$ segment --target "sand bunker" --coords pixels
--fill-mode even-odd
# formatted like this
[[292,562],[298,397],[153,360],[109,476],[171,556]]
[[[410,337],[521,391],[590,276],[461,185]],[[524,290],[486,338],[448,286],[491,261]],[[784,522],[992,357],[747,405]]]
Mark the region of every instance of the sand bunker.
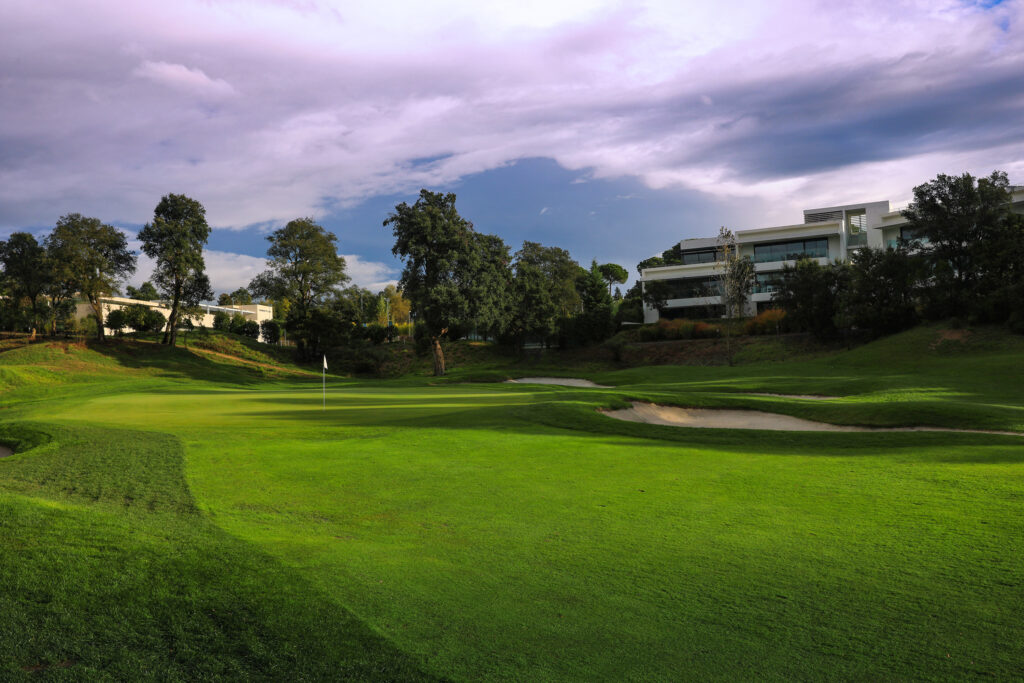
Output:
[[4,458],[13,455],[13,450],[10,448],[1,444],[0,445],[0,458]]
[[755,396],[775,397],[808,400],[832,400],[841,398],[842,397],[823,395],[797,394],[768,393],[762,392],[742,392],[742,395]]
[[599,410],[602,414],[621,420],[651,424],[698,428],[741,429],[784,431],[878,432],[899,432],[924,431],[998,434],[1024,437],[1024,433],[1007,431],[954,429],[933,427],[908,427],[882,428],[839,425],[808,420],[785,415],[748,410],[685,408],[632,401],[632,408],[616,410]]
[[613,388],[606,385],[600,385],[588,380],[582,379],[551,377],[525,377],[521,378],[506,380],[507,383],[523,383],[553,385],[582,388]]

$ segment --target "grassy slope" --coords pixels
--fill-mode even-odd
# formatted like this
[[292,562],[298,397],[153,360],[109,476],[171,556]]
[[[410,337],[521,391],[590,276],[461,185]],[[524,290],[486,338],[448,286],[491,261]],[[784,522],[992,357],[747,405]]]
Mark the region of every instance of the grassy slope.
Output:
[[[180,484],[180,465],[147,470],[116,459],[117,444],[92,449],[107,465],[67,463],[96,439],[86,434],[74,449],[44,445],[0,464],[0,500],[15,507],[2,549],[20,548],[36,540],[64,560],[18,558],[16,575],[41,576],[52,566],[75,567],[60,601],[34,600],[24,581],[8,582],[4,595],[19,614],[0,662],[73,661],[68,673],[105,660],[104,637],[81,651],[99,604],[126,605],[111,639],[134,644],[127,656],[179,669],[165,634],[188,633],[205,675],[236,671],[263,672],[279,660],[278,675],[298,663],[288,656],[291,630],[330,640],[342,632],[361,644],[334,659],[334,667],[359,657],[415,673],[408,659],[371,635],[377,631],[432,672],[464,679],[811,678],[958,678],[987,674],[1008,678],[1022,674],[1024,552],[1024,447],[1013,437],[935,434],[797,434],[675,429],[613,422],[592,410],[633,396],[684,404],[747,405],[805,416],[869,424],[956,420],[957,424],[1024,430],[1020,341],[981,333],[968,340],[970,354],[936,342],[938,332],[925,328],[860,349],[800,363],[766,363],[737,368],[646,368],[591,375],[619,386],[613,391],[584,391],[509,385],[426,385],[420,381],[338,383],[325,414],[309,385],[208,381],[174,368],[141,367],[114,392],[97,380],[85,397],[45,400],[45,385],[12,392],[33,402],[15,404],[8,416],[82,429],[97,423],[164,432],[145,440],[123,431],[127,440],[164,452],[184,443],[187,487]],[[250,586],[252,595],[271,592],[275,575],[294,589],[270,611],[251,607],[220,630],[209,630],[207,614],[156,589],[178,574],[203,576],[186,595],[195,603],[222,605],[224,584]],[[833,405],[735,394],[752,390],[853,395]],[[147,579],[129,580],[118,594],[81,592],[82,586],[117,584],[119,561]],[[322,600],[336,613],[311,623],[290,607]],[[124,500],[180,501],[191,494],[200,512],[161,503],[144,513]],[[32,633],[56,634],[78,648],[32,649]],[[35,515],[76,515],[42,536]],[[189,628],[149,628],[152,613],[188,622]],[[251,643],[247,628],[274,634],[249,650],[226,644]],[[259,656],[282,633],[285,655]],[[275,630],[274,617],[281,611],[299,625]],[[237,562],[244,579],[221,575]],[[41,440],[21,424],[26,446]],[[86,563],[108,552],[121,560]],[[342,604],[374,630],[354,623]],[[143,572],[128,561],[146,556]],[[73,615],[90,622],[76,631]]]

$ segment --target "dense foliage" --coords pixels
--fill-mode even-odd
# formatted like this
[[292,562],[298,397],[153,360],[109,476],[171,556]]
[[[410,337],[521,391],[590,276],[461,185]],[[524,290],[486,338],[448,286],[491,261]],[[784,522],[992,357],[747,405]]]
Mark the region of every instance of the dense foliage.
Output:
[[152,277],[156,288],[169,303],[170,311],[163,342],[174,347],[178,329],[182,324],[183,315],[191,317],[198,305],[213,296],[202,253],[210,232],[203,204],[184,195],[168,194],[162,198],[154,211],[153,221],[145,226],[138,234],[144,253],[157,262]]

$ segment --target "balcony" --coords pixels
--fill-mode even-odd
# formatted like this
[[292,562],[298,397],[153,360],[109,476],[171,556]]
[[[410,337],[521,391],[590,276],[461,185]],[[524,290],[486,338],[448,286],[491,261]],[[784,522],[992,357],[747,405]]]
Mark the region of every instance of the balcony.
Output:
[[855,248],[867,246],[867,232],[859,232],[855,233],[849,234],[847,240],[847,248]]

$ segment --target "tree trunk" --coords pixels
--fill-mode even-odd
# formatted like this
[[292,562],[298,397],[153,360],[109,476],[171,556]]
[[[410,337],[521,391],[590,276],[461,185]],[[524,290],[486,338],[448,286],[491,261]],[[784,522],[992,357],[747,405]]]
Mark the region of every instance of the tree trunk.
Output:
[[444,376],[446,371],[445,364],[445,360],[439,336],[431,336],[432,343],[434,374],[436,376]]
[[172,299],[172,304],[170,313],[168,319],[167,326],[162,343],[168,345],[174,346],[176,339],[175,331],[177,326],[177,321],[180,302],[180,296],[177,290]]
[[104,338],[104,321],[102,305],[97,298],[89,297],[89,301],[92,308],[94,316],[97,322],[97,337],[101,342]]

